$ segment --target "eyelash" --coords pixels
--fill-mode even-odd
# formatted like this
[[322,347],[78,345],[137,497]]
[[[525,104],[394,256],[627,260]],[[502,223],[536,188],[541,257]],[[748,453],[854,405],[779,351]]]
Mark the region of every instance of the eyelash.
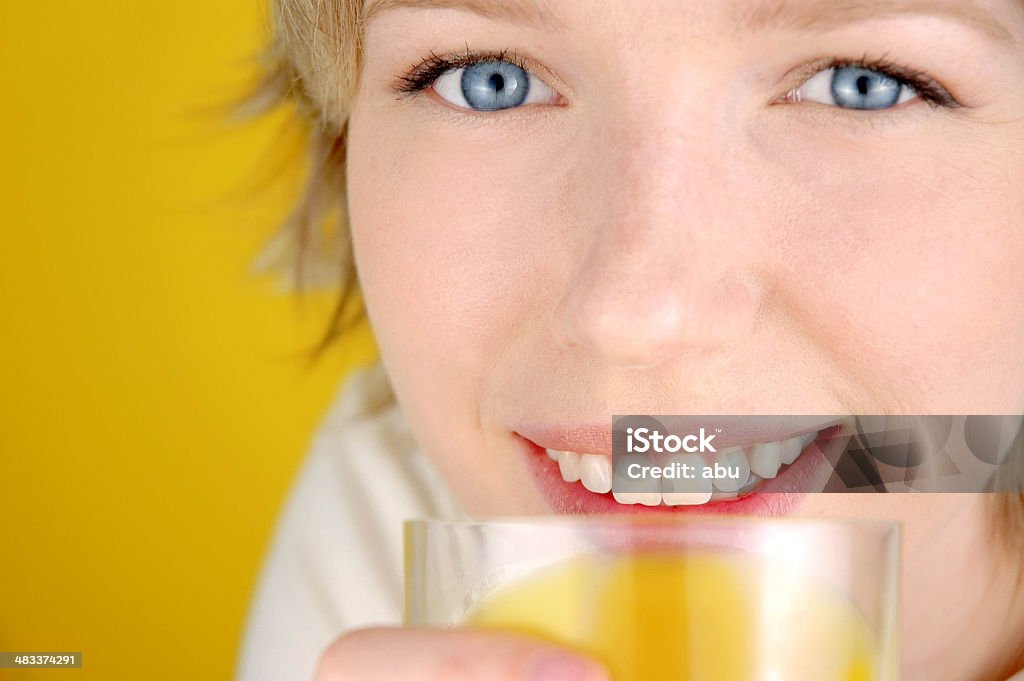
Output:
[[828,59],[814,63],[802,69],[807,75],[800,84],[784,96],[784,101],[788,101],[790,96],[813,76],[825,70],[853,67],[874,71],[894,80],[901,85],[913,89],[923,101],[932,107],[959,108],[961,104],[941,83],[924,72],[895,63],[885,58],[873,58],[866,56],[856,59]]
[[[959,108],[961,104],[942,84],[924,72],[903,66],[884,58],[872,58],[865,56],[858,59],[830,59],[821,61],[806,67],[807,77],[804,82],[814,75],[828,69],[836,69],[849,67],[862,68],[880,73],[915,91],[923,101],[933,107]],[[489,61],[504,61],[528,71],[526,61],[513,51],[508,50],[475,52],[467,49],[464,53],[439,54],[432,52],[397,78],[394,85],[395,90],[402,96],[411,96],[430,88],[441,76],[450,71]],[[791,94],[804,84],[802,83],[784,96],[783,101],[787,101]]]
[[491,61],[505,61],[529,72],[526,61],[513,51],[505,50],[476,52],[468,50],[463,53],[456,53],[440,55],[433,52],[412,67],[408,71],[397,78],[395,82],[395,90],[401,95],[414,95],[429,88],[443,75],[449,71]]

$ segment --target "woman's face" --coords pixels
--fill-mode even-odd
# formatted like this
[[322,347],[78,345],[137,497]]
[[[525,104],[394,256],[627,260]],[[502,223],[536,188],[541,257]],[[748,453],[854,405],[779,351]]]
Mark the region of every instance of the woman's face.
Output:
[[[827,0],[630,0],[534,2],[523,0],[377,0],[366,30],[360,86],[349,121],[348,182],[350,216],[359,276],[384,363],[416,437],[471,512],[485,514],[637,509],[565,481],[542,448],[608,454],[612,414],[743,414],[1020,413],[1024,405],[1024,6],[1013,0],[880,0],[838,4]],[[970,551],[976,568],[988,560],[980,535],[988,522],[984,498],[967,496],[806,494],[784,508],[764,502],[755,511],[890,517],[905,522],[908,566]],[[961,566],[923,565],[930,589]],[[681,514],[742,505],[717,498],[705,505],[674,507]],[[944,601],[920,599],[921,622]]]

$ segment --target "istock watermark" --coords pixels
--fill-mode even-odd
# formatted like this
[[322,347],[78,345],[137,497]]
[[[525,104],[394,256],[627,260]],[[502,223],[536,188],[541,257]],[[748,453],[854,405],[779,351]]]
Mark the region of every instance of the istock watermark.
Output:
[[659,453],[676,453],[682,451],[692,453],[717,452],[712,442],[717,435],[713,434],[708,435],[703,427],[699,429],[699,433],[681,436],[673,434],[664,435],[658,431],[647,428],[635,428],[630,427],[626,429],[627,435],[627,453],[645,453],[653,451]]
[[756,492],[875,492],[880,493],[961,492],[1024,493],[1024,415],[804,415],[800,416],[676,415],[624,415],[612,417],[613,492],[738,496]]

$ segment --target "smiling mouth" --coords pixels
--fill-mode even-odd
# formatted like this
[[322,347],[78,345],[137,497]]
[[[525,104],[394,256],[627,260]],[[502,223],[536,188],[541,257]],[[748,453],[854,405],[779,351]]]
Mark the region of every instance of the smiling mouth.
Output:
[[[831,440],[837,440],[842,427],[832,424],[822,429],[803,432],[784,439],[721,447],[714,453],[684,455],[683,460],[693,467],[694,475],[686,482],[685,492],[673,491],[672,482],[660,480],[663,491],[620,492],[612,490],[613,468],[611,454],[545,447],[519,434],[527,446],[535,478],[553,508],[564,513],[601,513],[654,511],[677,512],[690,510],[708,512],[785,514],[795,504],[790,498],[806,491],[821,465],[826,462],[822,448],[833,446]],[[739,473],[725,477],[703,477],[703,468],[715,469],[716,465]],[[658,487],[658,481],[651,481],[653,487]]]
[[[757,492],[767,480],[774,479],[796,462],[804,451],[820,434],[816,431],[777,442],[767,442],[745,447],[735,446],[722,449],[707,462],[695,453],[686,456],[686,463],[694,468],[693,478],[688,486],[694,490],[683,493],[669,492],[620,493],[612,491],[612,461],[609,455],[545,449],[547,456],[558,464],[559,471],[564,482],[579,484],[593,494],[611,494],[617,503],[626,505],[639,504],[646,506],[659,506],[702,505],[721,500],[741,498]],[[703,477],[704,468],[717,466],[735,471],[738,475],[713,479]]]

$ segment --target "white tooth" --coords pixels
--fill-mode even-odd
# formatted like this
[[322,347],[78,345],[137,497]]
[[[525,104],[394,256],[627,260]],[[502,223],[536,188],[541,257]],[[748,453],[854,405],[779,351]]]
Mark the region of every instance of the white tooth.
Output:
[[566,482],[572,483],[580,480],[580,455],[574,452],[564,451],[558,452],[558,460],[560,472],[563,479]]
[[598,454],[581,454],[579,461],[579,477],[584,487],[592,492],[602,494],[610,492],[612,485],[612,474],[610,457]]
[[801,443],[802,438],[798,436],[787,440],[781,443],[780,453],[781,463],[785,465],[792,465],[802,452],[803,447]]
[[647,506],[658,506],[661,502],[663,496],[659,493],[627,493],[613,492],[613,497],[618,503],[628,505],[639,504]]
[[707,503],[711,500],[713,495],[710,489],[706,492],[688,493],[663,493],[662,498],[664,504],[668,506],[691,505],[702,505]]
[[713,501],[736,498],[738,495],[738,491],[725,492],[716,490],[712,495],[710,500]]
[[763,478],[752,471],[745,486],[738,491],[737,495],[743,495],[752,492],[763,480]]
[[689,467],[692,477],[680,479],[662,479],[662,501],[666,506],[689,505],[699,505],[707,503],[711,499],[713,491],[712,479],[704,477],[705,461],[696,453],[685,453],[673,458],[681,464],[685,464]]
[[558,462],[559,460],[559,451],[546,448],[545,450],[548,457],[553,461]]
[[757,444],[753,451],[750,463],[750,468],[752,472],[763,478],[768,479],[775,478],[781,465],[781,444],[777,442]]
[[811,432],[800,436],[801,447],[801,451],[817,438],[818,432]]
[[738,447],[732,447],[721,451],[716,455],[714,468],[723,467],[732,469],[728,472],[738,472],[738,477],[716,477],[713,482],[715,488],[724,492],[736,492],[746,485],[750,472],[750,467],[747,457],[742,448]]

